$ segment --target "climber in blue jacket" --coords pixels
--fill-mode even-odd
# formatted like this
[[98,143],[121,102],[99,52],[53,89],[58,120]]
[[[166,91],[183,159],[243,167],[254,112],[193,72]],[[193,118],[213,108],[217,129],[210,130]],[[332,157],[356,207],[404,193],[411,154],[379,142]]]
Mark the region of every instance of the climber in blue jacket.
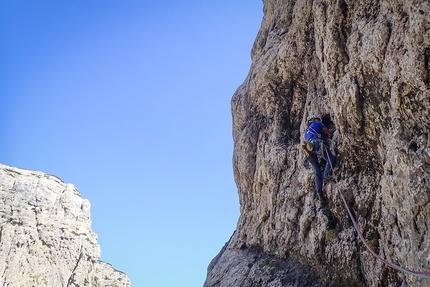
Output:
[[[310,115],[307,120],[308,122],[308,126],[305,130],[304,135],[304,139],[309,142],[312,146],[312,150],[309,154],[308,160],[311,164],[313,168],[315,174],[315,178],[316,192],[319,197],[322,197],[322,187],[323,179],[331,179],[331,167],[336,165],[336,160],[331,152],[329,147],[325,144],[321,138],[323,132],[330,137],[333,135],[332,131],[326,127],[324,125],[321,121],[321,118],[317,115]],[[323,159],[326,163],[325,165],[324,172],[322,172],[322,167],[319,162],[319,158]]]

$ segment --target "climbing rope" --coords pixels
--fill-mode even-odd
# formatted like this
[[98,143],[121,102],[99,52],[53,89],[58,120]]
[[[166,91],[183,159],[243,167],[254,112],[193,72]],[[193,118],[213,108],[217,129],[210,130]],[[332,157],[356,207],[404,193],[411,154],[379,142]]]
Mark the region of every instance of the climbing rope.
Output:
[[346,208],[348,214],[355,228],[355,229],[361,240],[368,250],[380,261],[386,265],[396,270],[404,272],[411,275],[420,277],[430,279],[430,271],[416,271],[403,268],[380,257],[371,247],[367,242],[360,230],[358,225],[345,198],[339,186],[339,183],[335,174],[333,166],[328,152],[326,147],[324,147],[328,160],[330,164],[333,177],[335,181],[338,192]]

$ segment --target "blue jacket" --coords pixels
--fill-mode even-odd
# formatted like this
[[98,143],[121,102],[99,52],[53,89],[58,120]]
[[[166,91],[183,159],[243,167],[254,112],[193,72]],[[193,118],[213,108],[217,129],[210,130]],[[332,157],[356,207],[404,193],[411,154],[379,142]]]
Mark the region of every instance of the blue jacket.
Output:
[[324,127],[323,123],[321,122],[315,121],[317,122],[312,122],[306,129],[304,135],[304,139],[308,141],[309,141],[314,138],[318,138],[320,137]]

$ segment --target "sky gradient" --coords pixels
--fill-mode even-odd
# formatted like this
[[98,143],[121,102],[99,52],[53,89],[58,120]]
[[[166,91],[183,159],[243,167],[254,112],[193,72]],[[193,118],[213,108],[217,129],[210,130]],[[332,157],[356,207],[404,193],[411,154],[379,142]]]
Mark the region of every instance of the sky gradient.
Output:
[[251,64],[250,52],[263,16],[261,0],[155,1],[7,0],[0,2],[0,71],[1,121],[0,162],[7,165],[44,172],[57,176],[67,183],[72,183],[91,204],[92,230],[97,233],[103,260],[129,275],[133,287],[190,287],[203,285],[207,266],[235,230],[239,212],[237,192],[233,177],[230,99],[236,89],[244,80]]

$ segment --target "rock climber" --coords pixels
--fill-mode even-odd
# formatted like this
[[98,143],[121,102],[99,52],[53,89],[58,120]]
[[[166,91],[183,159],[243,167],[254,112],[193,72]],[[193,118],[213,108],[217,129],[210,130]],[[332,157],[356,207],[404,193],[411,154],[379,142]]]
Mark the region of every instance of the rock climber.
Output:
[[[322,190],[323,176],[325,180],[326,179],[331,179],[331,167],[336,165],[336,160],[327,144],[325,144],[322,138],[322,133],[324,133],[331,137],[333,136],[333,132],[329,129],[321,122],[321,118],[317,115],[310,115],[307,119],[308,127],[305,129],[304,136],[305,141],[310,144],[311,148],[310,148],[307,159],[311,164],[315,174],[315,178],[316,192],[320,199],[323,195]],[[320,164],[319,159],[323,159],[325,162],[324,172],[322,171],[322,167]]]

